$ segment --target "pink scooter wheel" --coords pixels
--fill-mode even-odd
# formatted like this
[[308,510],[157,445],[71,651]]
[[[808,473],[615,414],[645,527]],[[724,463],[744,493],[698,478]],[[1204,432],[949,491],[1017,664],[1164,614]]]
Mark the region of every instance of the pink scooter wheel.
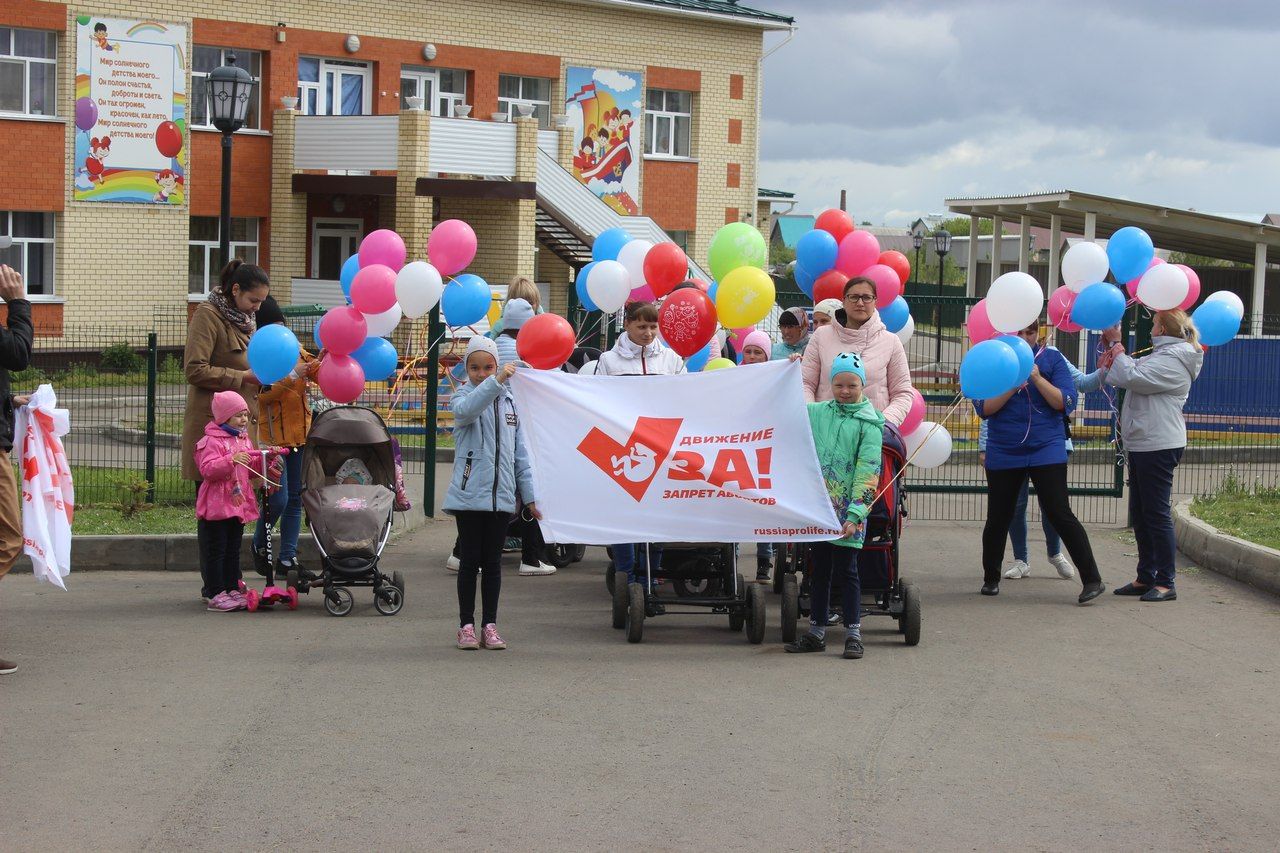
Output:
[[297,589],[293,587],[288,587],[287,591],[288,601],[288,609],[292,611],[297,609],[299,601],[299,595]]
[[260,599],[259,594],[256,589],[250,588],[245,593],[247,604],[247,608],[249,612],[255,612],[259,609]]

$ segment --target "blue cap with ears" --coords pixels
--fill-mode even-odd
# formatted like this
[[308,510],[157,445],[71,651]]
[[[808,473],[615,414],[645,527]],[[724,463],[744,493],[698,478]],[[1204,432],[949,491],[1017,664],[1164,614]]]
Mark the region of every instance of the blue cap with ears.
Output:
[[837,355],[833,360],[829,378],[834,379],[838,374],[848,372],[857,375],[865,386],[866,380],[866,373],[860,353],[846,352]]

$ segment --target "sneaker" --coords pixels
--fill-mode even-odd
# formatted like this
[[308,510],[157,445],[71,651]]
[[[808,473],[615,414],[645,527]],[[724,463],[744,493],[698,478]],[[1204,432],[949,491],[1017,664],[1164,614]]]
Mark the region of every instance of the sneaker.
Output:
[[460,569],[460,559],[456,556],[450,555],[446,562],[446,570],[453,573],[457,573]]
[[556,571],[555,567],[549,565],[544,563],[539,563],[538,565],[522,564],[519,569],[519,575],[524,576],[542,576],[554,574]]
[[18,664],[12,661],[0,659],[0,675],[11,674],[18,668]]
[[209,602],[206,609],[210,611],[223,612],[229,612],[247,607],[247,603],[243,602],[233,595],[224,591],[213,597]]
[[509,553],[520,552],[522,549],[522,540],[518,537],[507,537],[504,542],[503,553]]
[[483,626],[482,634],[480,644],[482,648],[493,650],[502,650],[508,647],[497,631],[495,624],[490,623]]
[[237,605],[232,609],[241,610],[248,610],[248,597],[246,591],[237,589],[239,590],[228,591],[227,596]]
[[1075,569],[1064,554],[1059,553],[1049,558],[1049,562],[1053,565],[1062,579],[1069,579],[1075,577]]
[[825,639],[819,638],[812,634],[806,633],[792,643],[788,643],[784,645],[784,650],[789,653],[808,653],[825,651],[826,647]]
[[864,654],[864,648],[860,637],[854,636],[847,636],[845,642],[843,656],[844,659],[861,659]]
[[1015,579],[1024,578],[1030,575],[1030,567],[1028,563],[1021,560],[1015,560],[1003,574],[1004,579]]
[[756,583],[765,583],[770,581],[773,565],[768,561],[763,560],[758,562],[756,578]]
[[480,646],[475,634],[474,626],[469,624],[459,629],[457,633],[457,648],[463,650],[478,650]]

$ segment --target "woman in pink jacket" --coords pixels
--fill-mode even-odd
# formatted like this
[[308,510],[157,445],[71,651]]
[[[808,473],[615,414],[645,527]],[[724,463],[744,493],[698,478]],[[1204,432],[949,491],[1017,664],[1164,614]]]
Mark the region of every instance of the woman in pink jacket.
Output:
[[865,394],[887,422],[900,426],[908,413],[912,402],[912,384],[905,350],[899,337],[887,329],[875,310],[876,284],[866,277],[854,277],[844,287],[843,306],[846,318],[843,326],[836,322],[816,329],[802,358],[802,377],[807,402],[820,402],[834,399],[829,377],[833,359],[842,352],[858,352],[866,371]]

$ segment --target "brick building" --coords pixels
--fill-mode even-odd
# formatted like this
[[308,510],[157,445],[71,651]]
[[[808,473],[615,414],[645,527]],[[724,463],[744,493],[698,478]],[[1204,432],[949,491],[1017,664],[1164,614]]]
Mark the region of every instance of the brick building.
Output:
[[[323,0],[270,4],[223,0],[108,0],[91,6],[27,0],[0,3],[0,232],[13,240],[0,259],[24,269],[42,333],[135,321],[203,299],[216,275],[221,174],[220,134],[207,125],[204,76],[231,54],[259,81],[247,128],[234,135],[232,252],[267,267],[281,302],[333,301],[338,267],[370,229],[394,227],[420,258],[434,221],[464,218],[479,234],[480,253],[470,269],[498,286],[517,273],[535,277],[556,309],[564,310],[574,269],[586,261],[593,236],[616,224],[651,240],[674,239],[698,262],[717,227],[755,214],[761,65],[765,32],[792,28],[791,19],[722,0],[480,0],[466,3],[396,0],[373,4]],[[182,180],[178,194],[115,200],[96,198],[122,155],[92,163],[83,154],[93,132],[77,125],[86,87],[105,82],[78,65],[87,53],[132,57],[134,41],[160,31],[183,34],[173,85],[184,149],[172,161]],[[589,107],[582,99],[597,83],[620,91],[598,144],[628,143],[634,193],[610,194],[609,176],[584,184],[595,141],[581,138]],[[91,32],[110,19],[115,32]]]

